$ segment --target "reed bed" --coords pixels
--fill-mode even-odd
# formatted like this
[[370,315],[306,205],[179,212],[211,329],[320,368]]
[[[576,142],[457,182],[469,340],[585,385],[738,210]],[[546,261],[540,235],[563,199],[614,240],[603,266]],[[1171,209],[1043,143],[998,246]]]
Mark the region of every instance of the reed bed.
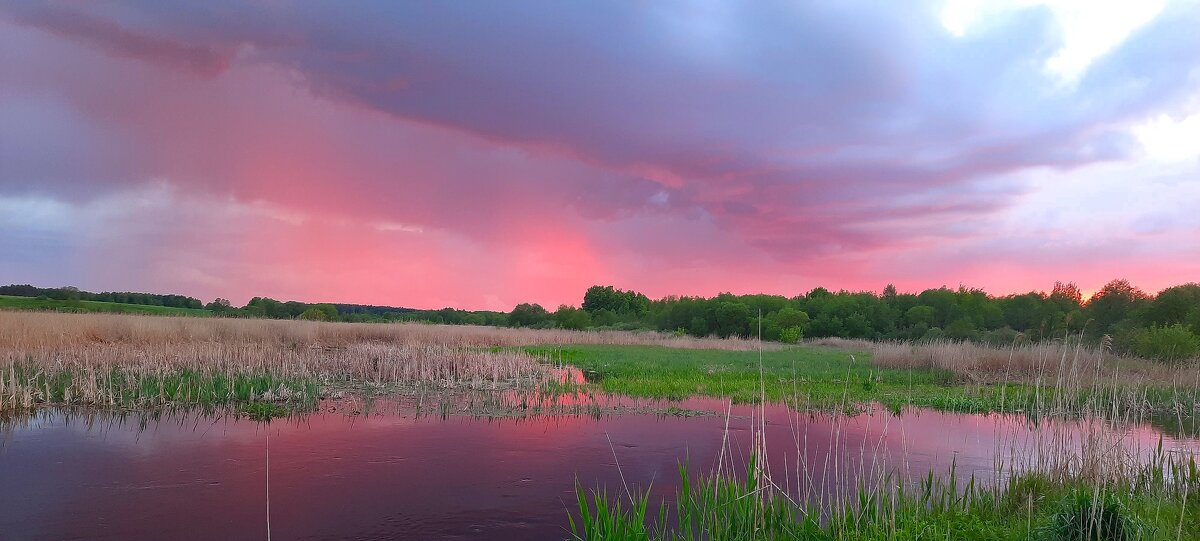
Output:
[[1057,379],[1070,379],[1084,385],[1095,385],[1097,378],[1108,380],[1115,374],[1119,375],[1119,383],[1132,386],[1145,385],[1197,386],[1200,382],[1200,360],[1173,364],[1112,354],[1103,345],[1089,346],[1076,339],[1014,344],[1008,347],[998,347],[964,341],[902,342],[857,340],[834,338],[812,340],[812,344],[869,352],[873,363],[879,366],[893,368],[931,368],[947,370],[972,383],[1032,383]]
[[754,343],[744,340],[699,339],[652,333],[512,329],[416,324],[363,324],[99,314],[73,314],[0,311],[0,410],[29,408],[44,404],[142,408],[174,404],[199,404],[260,401],[310,403],[331,389],[422,385],[448,389],[533,388],[555,382],[556,376],[544,360],[514,347],[538,344],[622,344],[655,345],[676,348],[751,348]]
[[1102,353],[1081,348],[1030,347],[1017,354],[1015,347],[1002,364],[994,358],[977,361],[969,355],[973,348],[957,344],[934,344],[896,349],[896,345],[841,342],[829,345],[867,351],[885,351],[881,364],[909,368],[939,368],[967,373],[1015,373],[1031,381],[1037,397],[1034,410],[1008,415],[1014,422],[996,430],[993,469],[963,477],[952,464],[948,471],[913,472],[906,447],[899,457],[880,452],[889,439],[905,436],[893,432],[852,442],[845,425],[854,417],[834,415],[828,435],[829,448],[812,454],[803,412],[787,413],[793,442],[772,441],[771,446],[785,445],[784,471],[771,471],[767,452],[765,406],[750,424],[751,448],[746,462],[737,465],[728,432],[713,472],[699,477],[680,467],[680,486],[672,502],[663,501],[654,513],[647,490],[629,489],[610,494],[602,487],[589,491],[577,488],[577,505],[570,513],[570,535],[576,540],[773,540],[777,539],[890,541],[933,539],[995,539],[1065,541],[1200,540],[1200,470],[1196,463],[1200,437],[1178,397],[1174,411],[1184,430],[1168,443],[1161,435],[1154,444],[1138,433],[1147,425],[1144,384],[1151,376],[1125,381],[1118,374],[1136,364],[1127,359],[1109,360]]
[[907,541],[942,539],[968,540],[1123,541],[1146,540],[1179,541],[1200,538],[1200,476],[1194,448],[1169,448],[1159,439],[1157,447],[1143,447],[1144,441],[1130,441],[1124,424],[1092,419],[1079,423],[1050,423],[1039,425],[1036,437],[1018,440],[1010,434],[997,434],[995,471],[963,475],[952,462],[947,471],[909,472],[907,457],[890,458],[879,455],[879,441],[851,442],[835,424],[835,444],[824,453],[810,457],[803,433],[797,434],[793,471],[771,471],[765,460],[767,443],[760,433],[752,436],[755,442],[747,463],[735,464],[735,448],[726,445],[712,473],[699,476],[680,466],[679,487],[671,501],[651,502],[649,489],[625,487],[611,493],[601,486],[590,491],[578,485],[576,507],[568,512],[571,539],[593,541],[631,540],[692,541],[724,540]]
[[151,345],[174,345],[184,342],[271,342],[292,345],[338,346],[351,343],[380,342],[404,345],[462,347],[514,347],[544,344],[654,345],[674,348],[749,351],[759,348],[756,341],[742,338],[700,338],[648,331],[587,331],[442,325],[419,323],[334,323],[298,320],[166,317],[130,315],[0,311],[0,346],[22,348],[89,343],[133,343]]

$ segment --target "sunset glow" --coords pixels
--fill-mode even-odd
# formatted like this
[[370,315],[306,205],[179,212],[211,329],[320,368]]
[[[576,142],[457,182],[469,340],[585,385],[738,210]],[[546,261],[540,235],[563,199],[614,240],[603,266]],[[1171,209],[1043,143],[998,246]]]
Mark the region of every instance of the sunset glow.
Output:
[[588,285],[612,284],[651,296],[763,292],[796,296],[815,287],[878,291],[889,282],[906,291],[962,284],[998,294],[1048,289],[1059,279],[1093,292],[1113,278],[1126,278],[1149,293],[1200,277],[1200,7],[1193,1],[1124,3],[1082,14],[1069,3],[1018,1],[905,4],[672,2],[603,4],[538,3],[122,4],[6,2],[0,16],[0,283],[177,293],[243,303],[252,296],[434,308],[510,310],[518,302],[577,305]]

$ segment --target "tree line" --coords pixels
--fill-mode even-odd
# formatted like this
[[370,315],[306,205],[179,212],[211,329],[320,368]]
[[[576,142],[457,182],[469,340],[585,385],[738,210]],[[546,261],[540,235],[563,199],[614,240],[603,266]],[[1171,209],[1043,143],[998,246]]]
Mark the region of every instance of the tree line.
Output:
[[564,305],[552,313],[535,304],[518,305],[510,315],[510,326],[550,326],[577,329],[600,328],[649,329],[696,336],[753,337],[760,333],[765,340],[795,343],[803,338],[833,337],[875,340],[931,341],[945,339],[983,342],[997,345],[1079,337],[1111,347],[1114,351],[1167,360],[1189,359],[1200,354],[1200,284],[1192,283],[1171,287],[1151,295],[1122,279],[1114,280],[1085,300],[1076,284],[1059,282],[1048,292],[1039,291],[995,297],[978,288],[935,288],[916,293],[901,293],[890,284],[880,292],[831,291],[820,287],[798,296],[720,294],[713,297],[673,296],[651,301],[640,293],[596,285],[586,291],[580,308]]
[[53,288],[41,288],[26,284],[14,284],[0,287],[0,295],[40,298],[63,301],[96,301],[129,304],[180,308],[199,309],[203,308],[203,303],[198,299],[182,295],[141,293],[133,292],[106,292],[96,293],[84,291],[72,286]]
[[903,294],[890,284],[879,293],[867,291],[832,291],[819,287],[798,296],[719,294],[713,297],[671,296],[654,300],[639,292],[598,285],[587,289],[579,306],[562,305],[552,312],[535,303],[520,303],[511,312],[471,311],[448,308],[429,310],[369,305],[297,302],[256,297],[240,308],[221,297],[205,305],[191,297],[142,293],[91,293],[72,288],[39,288],[27,285],[0,286],[0,295],[35,296],[64,300],[90,300],[205,309],[219,316],[363,322],[420,322],[541,328],[651,330],[701,337],[761,336],[766,340],[794,343],[806,338],[838,337],[855,339],[927,341],[945,339],[1004,344],[1080,337],[1112,347],[1114,351],[1170,360],[1200,356],[1200,284],[1192,283],[1170,287],[1151,296],[1125,280],[1113,280],[1086,300],[1075,283],[1056,282],[1051,290],[993,297],[980,288],[938,288]]

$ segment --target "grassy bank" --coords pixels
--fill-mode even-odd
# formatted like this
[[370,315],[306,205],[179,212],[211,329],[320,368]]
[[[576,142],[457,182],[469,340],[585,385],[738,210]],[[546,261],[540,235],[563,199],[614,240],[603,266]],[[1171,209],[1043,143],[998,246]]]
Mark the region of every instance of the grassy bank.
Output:
[[655,344],[670,348],[749,349],[755,344],[744,340],[709,340],[655,333],[589,332],[411,324],[363,324],[215,318],[178,318],[125,315],[0,311],[0,411],[28,409],[43,406],[80,406],[119,409],[149,409],[165,407],[214,406],[240,407],[248,403],[272,403],[295,411],[311,407],[321,395],[345,392],[368,395],[416,392],[533,389],[552,387],[559,375],[538,357],[513,348],[540,343]]
[[1049,412],[1053,410],[1081,410],[1097,402],[1175,411],[1181,405],[1190,410],[1196,403],[1196,386],[1191,383],[1189,368],[1180,368],[1174,382],[1169,373],[1158,374],[1158,379],[1137,378],[1127,371],[1114,381],[1106,366],[1101,378],[1093,366],[1057,370],[1062,362],[1089,363],[1070,354],[1065,361],[1055,352],[1053,371],[1046,367],[1040,372],[1011,371],[1008,379],[978,381],[946,366],[923,364],[877,364],[868,344],[858,349],[820,346],[799,346],[762,351],[761,358],[757,351],[682,350],[651,346],[615,346],[599,345],[545,346],[526,348],[527,352],[580,368],[591,383],[606,392],[631,396],[677,400],[693,396],[727,397],[740,402],[754,402],[764,395],[768,401],[785,401],[799,408],[832,409],[876,401],[894,409],[909,405],[956,411]]
[[105,313],[171,316],[212,316],[209,310],[107,302],[80,300],[59,300],[29,297],[24,297],[0,295],[0,310],[15,310],[46,311],[80,313]]
[[963,345],[887,347],[865,343],[842,343],[832,346],[767,346],[760,354],[756,341],[705,339],[652,333],[545,330],[417,324],[361,324],[282,320],[256,320],[0,311],[0,409],[61,404],[135,409],[174,405],[276,401],[306,407],[323,394],[343,391],[372,394],[427,390],[572,389],[559,385],[553,364],[570,364],[583,370],[594,387],[612,394],[677,400],[691,396],[728,397],[740,402],[785,401],[801,409],[852,409],[874,401],[896,410],[908,405],[972,412],[1074,413],[1103,404],[1111,411],[1136,408],[1182,415],[1194,412],[1198,387],[1195,366],[1171,366],[1082,353],[1065,346],[1039,346],[1000,362],[1001,350],[967,351]]
[[903,541],[933,540],[1052,541],[1178,541],[1200,538],[1200,479],[1194,466],[1158,463],[1144,469],[1145,474],[1111,484],[1098,484],[1085,479],[1060,481],[1036,472],[1014,477],[996,487],[983,487],[972,479],[963,486],[957,485],[953,473],[941,477],[931,473],[921,484],[887,483],[859,487],[845,498],[826,507],[798,501],[779,493],[752,474],[739,478],[716,476],[694,479],[681,467],[682,484],[673,505],[651,503],[646,492],[609,494],[603,490],[577,490],[577,507],[570,514],[571,539],[591,541],[644,540],[681,541],[720,540]]

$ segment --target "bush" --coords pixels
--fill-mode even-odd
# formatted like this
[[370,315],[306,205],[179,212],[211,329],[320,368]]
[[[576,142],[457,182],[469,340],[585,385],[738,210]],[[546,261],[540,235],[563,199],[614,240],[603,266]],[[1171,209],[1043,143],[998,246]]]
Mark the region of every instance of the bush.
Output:
[[802,331],[800,327],[792,326],[780,330],[779,335],[779,341],[784,343],[793,344],[799,342],[802,337]]
[[302,320],[325,321],[327,318],[327,314],[318,308],[314,307],[307,309],[297,317]]
[[1200,337],[1182,325],[1177,324],[1169,326],[1156,326],[1141,334],[1134,339],[1134,350],[1137,355],[1147,358],[1171,362],[1175,362],[1193,358],[1200,354]]
[[1049,541],[1124,541],[1140,538],[1138,523],[1131,519],[1129,510],[1111,493],[1105,492],[1094,494],[1089,490],[1078,490],[1064,500],[1060,509],[1054,516],[1050,524],[1042,529],[1040,538]]
[[940,341],[946,338],[946,334],[940,327],[931,327],[920,337],[919,341],[927,343]]

